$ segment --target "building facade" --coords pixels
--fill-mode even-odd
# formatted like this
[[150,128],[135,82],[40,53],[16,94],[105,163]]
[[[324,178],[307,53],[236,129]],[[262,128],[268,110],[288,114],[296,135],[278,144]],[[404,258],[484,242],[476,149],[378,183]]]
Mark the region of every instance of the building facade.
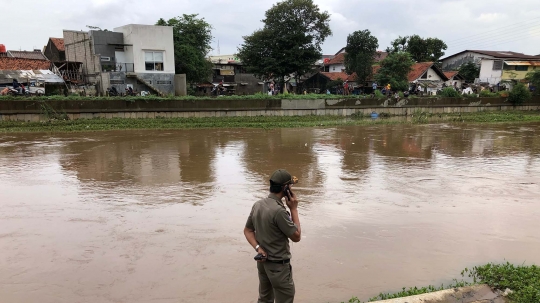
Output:
[[94,85],[101,94],[105,94],[108,88],[114,87],[118,92],[124,92],[129,86],[138,92],[145,91],[160,95],[169,95],[175,92],[174,85],[175,65],[173,35],[173,27],[131,24],[116,28],[112,31],[93,30],[88,32],[72,31],[64,30],[65,57],[67,61],[81,62],[86,77],[89,84]]

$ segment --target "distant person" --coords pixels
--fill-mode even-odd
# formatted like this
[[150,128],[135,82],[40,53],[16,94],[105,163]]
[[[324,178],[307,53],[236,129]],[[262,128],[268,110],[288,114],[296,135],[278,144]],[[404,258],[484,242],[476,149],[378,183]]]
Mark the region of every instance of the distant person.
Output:
[[408,98],[410,93],[408,92],[410,91],[406,90],[402,93],[404,94],[404,98]]
[[[295,285],[293,279],[292,268],[290,264],[291,256],[289,241],[297,242],[301,241],[301,230],[298,211],[298,199],[290,187],[297,182],[296,178],[291,176],[285,169],[278,169],[270,176],[270,193],[267,198],[260,200],[254,204],[248,217],[244,230],[244,235],[251,246],[255,249],[259,282],[259,294],[257,303],[294,303]],[[283,202],[283,197],[290,211],[288,212]]]
[[373,81],[372,86],[373,91],[376,91],[377,89],[377,84],[378,83],[374,82]]
[[20,94],[24,93],[22,91],[23,87],[22,86],[18,81],[17,79],[13,79],[12,82],[13,89],[18,90],[16,91]]

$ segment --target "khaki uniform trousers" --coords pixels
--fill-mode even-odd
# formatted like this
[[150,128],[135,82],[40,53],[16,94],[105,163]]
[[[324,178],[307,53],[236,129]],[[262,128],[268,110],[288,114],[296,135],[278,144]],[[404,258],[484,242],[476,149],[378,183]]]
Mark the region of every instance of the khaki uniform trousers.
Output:
[[287,303],[294,303],[295,287],[293,280],[291,263],[282,264],[269,262],[258,262],[257,264],[259,280],[259,296],[258,303],[275,303]]

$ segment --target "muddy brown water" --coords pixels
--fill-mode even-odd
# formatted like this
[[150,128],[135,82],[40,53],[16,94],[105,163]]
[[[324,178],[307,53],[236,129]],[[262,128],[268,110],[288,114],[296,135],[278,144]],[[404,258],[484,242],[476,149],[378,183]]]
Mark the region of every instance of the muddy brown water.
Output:
[[301,180],[295,188],[299,196],[303,238],[301,242],[292,244],[293,268],[297,291],[297,302],[342,302],[355,295],[365,300],[383,291],[397,291],[402,287],[446,283],[458,277],[463,268],[490,262],[540,263],[540,124],[458,125],[439,124],[262,130],[257,129],[153,131],[121,131],[88,133],[0,135],[0,302],[256,302],[258,284],[253,250],[245,240],[242,230],[252,204],[258,199],[266,196],[268,175],[276,168],[286,168]]

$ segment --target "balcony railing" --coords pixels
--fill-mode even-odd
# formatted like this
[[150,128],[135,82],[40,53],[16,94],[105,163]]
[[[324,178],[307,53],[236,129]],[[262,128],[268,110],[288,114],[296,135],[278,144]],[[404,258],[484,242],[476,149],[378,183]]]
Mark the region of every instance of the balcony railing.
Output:
[[103,63],[101,64],[102,70],[102,72],[134,72],[134,63]]

